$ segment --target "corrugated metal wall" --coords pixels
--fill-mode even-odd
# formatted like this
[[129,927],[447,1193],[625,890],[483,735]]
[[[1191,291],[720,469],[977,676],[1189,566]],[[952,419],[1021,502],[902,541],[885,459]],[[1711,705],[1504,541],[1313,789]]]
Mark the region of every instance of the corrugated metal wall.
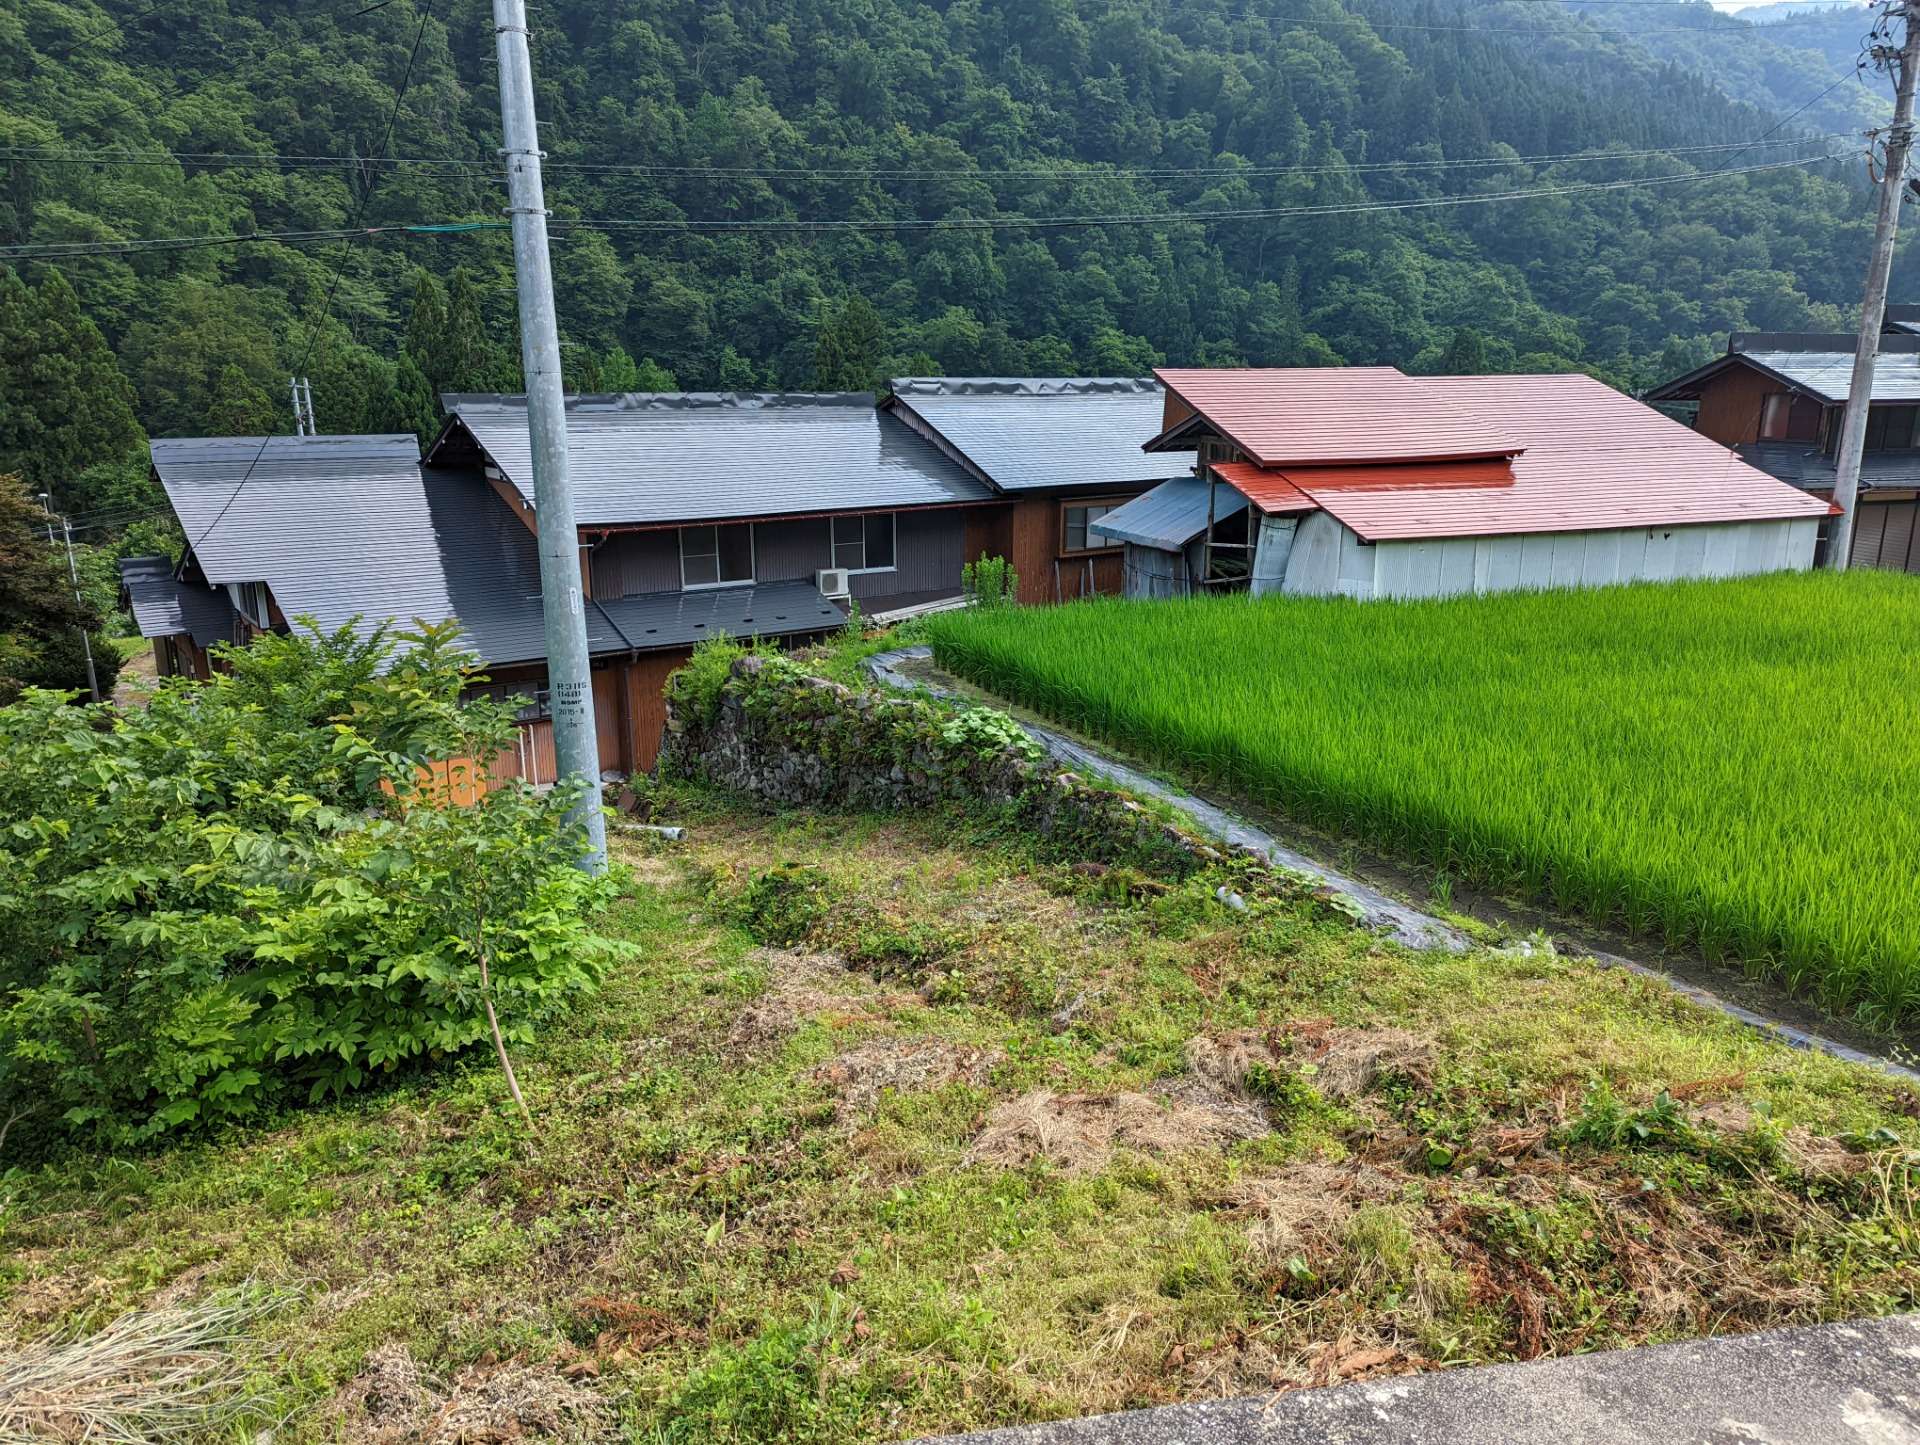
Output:
[[1724,577],[1811,567],[1818,524],[1816,519],[1712,524],[1695,526],[1390,542],[1364,547],[1353,533],[1322,512],[1303,521],[1287,574],[1286,591],[1372,598],[1420,598],[1538,588],[1600,586],[1614,583]]
[[592,586],[595,597],[614,598],[681,589],[681,578],[677,530],[616,533],[591,553]]
[[1852,560],[1857,565],[1920,573],[1920,501],[1879,502],[1867,500],[1858,509]]

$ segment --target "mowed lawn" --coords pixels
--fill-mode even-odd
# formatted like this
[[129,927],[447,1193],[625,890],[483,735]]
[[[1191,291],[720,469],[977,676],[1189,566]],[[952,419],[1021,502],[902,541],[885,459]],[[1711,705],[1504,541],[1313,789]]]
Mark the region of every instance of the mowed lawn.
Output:
[[1245,798],[1484,884],[1779,977],[1798,989],[1885,1026],[1912,1025],[1920,1009],[1920,578],[1880,573],[1797,575],[1404,603],[1238,596],[1173,603],[1106,600],[1067,607],[950,614],[931,622],[939,662],[994,691]]

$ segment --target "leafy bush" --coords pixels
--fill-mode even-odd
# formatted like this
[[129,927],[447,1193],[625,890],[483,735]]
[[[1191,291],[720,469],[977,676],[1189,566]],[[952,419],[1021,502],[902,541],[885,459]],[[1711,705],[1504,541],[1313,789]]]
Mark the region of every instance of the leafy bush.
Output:
[[983,556],[962,566],[962,591],[972,607],[989,610],[1013,604],[1017,598],[1018,576],[1011,563],[1004,558]]
[[788,947],[800,942],[828,910],[829,879],[819,869],[786,863],[760,873],[732,900],[729,911],[733,919],[762,945]]
[[961,712],[940,726],[940,737],[948,744],[969,749],[984,757],[993,757],[1010,747],[1031,760],[1043,755],[1040,746],[1007,714],[994,709],[977,707]]
[[442,809],[412,799],[417,765],[432,758],[494,756],[511,734],[511,705],[459,699],[468,678],[450,626],[410,634],[273,636],[226,655],[231,671],[203,684],[169,679],[145,708],[125,711],[67,706],[65,694],[33,692],[0,713],[0,1034],[0,1092],[40,1135],[62,1130],[110,1146],[351,1089],[411,1059],[443,1057],[489,1038],[489,1007],[507,1038],[525,1039],[543,1012],[594,981],[607,946],[589,937],[583,920],[611,886],[572,867],[580,845],[562,822],[570,795],[505,785],[472,807]]

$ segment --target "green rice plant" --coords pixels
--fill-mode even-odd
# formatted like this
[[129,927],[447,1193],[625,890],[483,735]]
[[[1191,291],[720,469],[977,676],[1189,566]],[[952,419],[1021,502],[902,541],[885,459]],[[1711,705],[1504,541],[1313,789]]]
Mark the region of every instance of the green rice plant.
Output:
[[1798,575],[1406,602],[1235,595],[1176,603],[1100,600],[1068,607],[949,613],[928,622],[941,664],[996,692],[1243,799],[1446,870],[1452,878],[1525,896],[1668,945],[1739,963],[1886,1027],[1911,1023],[1920,1001],[1920,581],[1900,574]]

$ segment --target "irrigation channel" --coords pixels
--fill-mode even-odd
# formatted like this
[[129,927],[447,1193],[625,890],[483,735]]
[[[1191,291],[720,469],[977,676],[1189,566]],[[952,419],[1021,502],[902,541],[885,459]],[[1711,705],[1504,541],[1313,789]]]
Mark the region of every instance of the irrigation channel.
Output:
[[[1229,845],[1246,849],[1271,865],[1304,876],[1340,899],[1364,924],[1411,948],[1463,951],[1474,945],[1462,929],[1396,898],[1381,888],[1331,867],[1314,855],[1281,841],[1270,832],[1178,786],[1165,782],[1041,721],[1026,710],[941,670],[933,661],[931,647],[920,645],[874,655],[864,664],[875,680],[897,690],[990,705],[1008,713],[1056,762],[1164,803],[1192,821],[1199,829]],[[1833,1036],[1832,1024],[1783,991],[1698,961],[1659,968],[1598,946],[1543,915],[1500,906],[1492,909],[1503,923],[1523,922],[1550,929],[1557,946],[1607,967],[1620,968],[1659,981],[1696,1004],[1724,1014],[1792,1046],[1817,1050],[1918,1083],[1920,1071],[1894,1060],[1870,1037],[1851,1042]],[[1760,1006],[1754,1008],[1724,995],[1731,985]],[[1696,974],[1715,975],[1716,989],[1697,981]]]

